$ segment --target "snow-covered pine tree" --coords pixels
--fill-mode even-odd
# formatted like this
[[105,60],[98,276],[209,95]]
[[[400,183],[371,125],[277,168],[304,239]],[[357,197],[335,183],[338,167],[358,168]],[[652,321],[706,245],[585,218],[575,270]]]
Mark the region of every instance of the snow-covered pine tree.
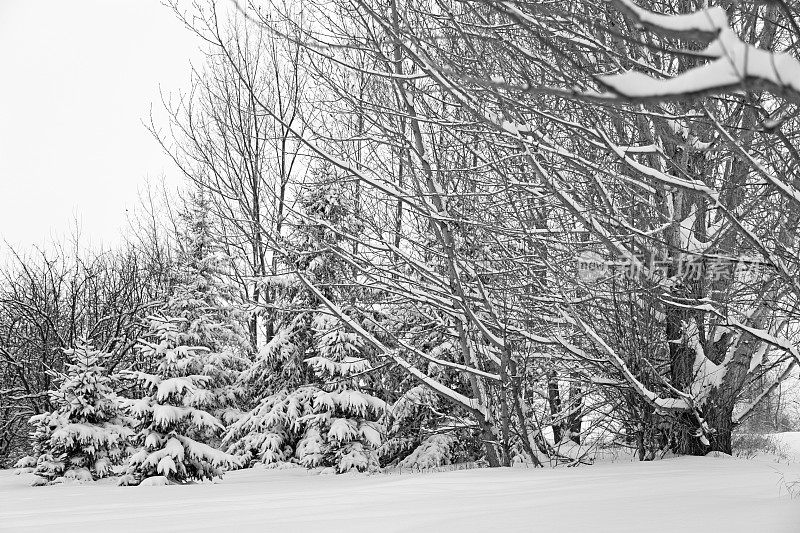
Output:
[[185,339],[186,319],[153,315],[150,319],[149,337],[141,341],[139,348],[145,358],[159,362],[154,373],[128,371],[123,374],[137,380],[146,392],[141,399],[128,401],[130,412],[138,420],[137,444],[141,447],[128,460],[126,473],[121,480],[121,484],[138,484],[148,478],[161,478],[162,482],[179,483],[221,477],[225,471],[238,466],[236,458],[208,445],[217,439],[224,428],[221,422],[206,410],[218,404],[213,389],[207,388],[213,379],[203,373],[205,367],[204,356],[209,348],[182,344],[180,339]]
[[[223,443],[228,446],[227,451],[240,457],[245,464],[260,463],[270,465],[280,465],[292,462],[296,444],[303,432],[301,420],[313,413],[313,401],[318,389],[313,384],[313,374],[303,361],[305,353],[310,349],[309,342],[310,313],[298,310],[292,317],[289,313],[281,313],[281,321],[274,336],[259,352],[253,365],[242,374],[242,381],[250,392],[253,406],[228,428]],[[284,308],[301,308],[302,292],[292,297],[282,290],[285,300],[279,304]]]
[[190,194],[184,211],[181,215],[181,249],[178,262],[180,270],[172,295],[163,311],[166,316],[179,318],[176,340],[178,345],[204,347],[208,350],[197,351],[196,356],[202,367],[199,373],[207,377],[205,388],[208,393],[206,407],[226,425],[237,417],[241,388],[237,383],[239,373],[250,365],[247,356],[251,349],[245,329],[246,317],[236,288],[230,281],[230,261],[212,232],[212,211],[209,199],[201,188]]
[[[387,427],[386,438],[378,451],[382,465],[414,469],[428,469],[459,462],[473,462],[482,456],[481,442],[477,437],[473,421],[468,413],[461,412],[451,404],[445,401],[427,386],[416,383],[406,375],[390,375],[384,376],[386,387],[399,394],[387,411],[383,420]],[[406,332],[399,335],[404,341],[435,358],[442,359],[450,358],[455,350],[452,342],[429,326],[430,320],[420,315],[413,309],[402,310],[394,308],[395,313],[391,319],[384,321],[384,326]],[[425,373],[456,390],[464,388],[457,373],[441,365],[429,363]]]
[[[14,465],[14,473],[18,475],[26,473],[30,473],[36,470],[40,457],[44,456],[49,448],[49,441],[53,431],[62,425],[63,419],[57,411],[37,414],[30,417],[29,422],[32,429],[30,433],[31,453],[19,459]],[[44,460],[52,461],[52,457],[43,459]],[[39,478],[44,484],[44,478]]]
[[50,391],[51,402],[57,406],[56,411],[36,415],[31,418],[35,465],[30,457],[20,462],[19,466],[30,466],[38,478],[35,484],[58,482],[67,479],[89,481],[115,474],[112,468],[120,463],[128,440],[132,434],[120,412],[118,399],[111,387],[111,378],[107,376],[100,363],[103,353],[93,348],[85,339],[65,353],[70,362],[66,366],[66,374],[58,377],[61,382],[58,390]]
[[383,400],[365,391],[369,379],[365,374],[373,368],[366,356],[366,350],[360,337],[345,327],[340,320],[319,309],[313,319],[315,356],[306,359],[306,363],[313,367],[316,378],[321,382],[321,390],[314,396],[314,414],[305,418],[306,432],[297,446],[296,457],[305,466],[332,465],[340,472],[373,470],[379,467],[377,449],[381,444],[384,428],[376,420],[385,410],[386,406]]
[[[246,462],[261,462],[266,464],[297,463],[307,467],[333,467],[338,472],[370,470],[378,466],[376,450],[380,443],[383,429],[376,421],[385,408],[383,400],[366,392],[371,367],[368,351],[359,338],[328,313],[316,296],[302,285],[292,272],[297,270],[313,282],[331,301],[348,301],[355,295],[344,295],[337,284],[353,275],[331,250],[342,243],[340,232],[357,234],[358,226],[353,206],[341,183],[336,181],[329,169],[322,169],[315,184],[301,198],[302,215],[285,241],[292,254],[286,260],[287,273],[265,281],[278,289],[279,300],[273,303],[280,310],[274,336],[260,352],[253,366],[243,375],[257,401],[255,407],[232,425],[226,437],[229,452],[239,454]],[[357,320],[353,306],[345,306]]]

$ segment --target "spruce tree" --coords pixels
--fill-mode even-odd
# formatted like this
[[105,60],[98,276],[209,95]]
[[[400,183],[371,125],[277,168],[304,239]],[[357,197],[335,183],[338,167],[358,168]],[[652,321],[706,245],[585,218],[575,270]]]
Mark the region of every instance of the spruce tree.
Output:
[[208,377],[205,387],[209,394],[207,407],[226,424],[237,415],[241,390],[237,383],[239,373],[249,365],[248,355],[250,347],[244,324],[246,320],[236,288],[230,281],[230,261],[212,232],[212,207],[204,191],[200,189],[191,194],[181,218],[181,249],[178,264],[180,270],[177,282],[163,311],[166,316],[179,318],[176,342],[181,345],[207,348],[197,351],[196,356],[202,367],[198,373]]
[[314,414],[306,419],[306,433],[298,445],[296,456],[304,466],[332,465],[338,472],[375,470],[379,467],[377,449],[381,444],[384,427],[376,421],[386,408],[385,401],[363,390],[369,379],[366,374],[372,367],[361,339],[357,334],[348,330],[340,320],[327,314],[326,310],[319,309],[313,320],[315,356],[306,359],[306,363],[313,367],[315,376],[320,383],[320,389],[314,399]]
[[121,462],[127,441],[132,433],[121,416],[118,399],[111,387],[111,382],[100,363],[103,353],[93,348],[87,341],[82,341],[73,349],[64,351],[71,362],[66,365],[66,374],[58,378],[61,382],[59,389],[50,392],[51,402],[57,406],[56,411],[36,415],[30,419],[34,429],[32,436],[36,461],[33,471],[39,478],[35,484],[58,482],[67,479],[90,481],[114,474],[114,467]]
[[277,297],[274,306],[280,310],[273,337],[259,353],[253,365],[243,375],[243,380],[249,384],[256,402],[255,406],[231,426],[226,436],[229,452],[238,454],[244,461],[270,464],[295,463],[308,467],[333,467],[338,472],[378,468],[376,449],[380,445],[383,428],[376,421],[385,408],[383,400],[366,392],[371,367],[369,351],[357,336],[323,307],[317,297],[300,283],[293,271],[300,271],[318,287],[329,300],[340,303],[357,320],[358,315],[350,301],[355,300],[356,294],[344,294],[336,285],[352,276],[350,269],[332,250],[343,243],[342,233],[358,234],[359,226],[343,184],[335,180],[329,170],[324,169],[317,176],[317,182],[300,197],[302,216],[285,240],[290,253],[286,260],[287,273],[267,279]]
[[185,339],[186,319],[153,315],[149,320],[150,325],[148,338],[142,340],[138,348],[145,359],[159,362],[154,373],[127,371],[126,375],[134,379],[143,387],[145,394],[141,399],[128,401],[130,412],[138,421],[138,433],[136,439],[139,449],[128,460],[126,475],[121,480],[121,484],[138,484],[148,478],[162,476],[170,483],[183,483],[220,477],[227,470],[238,466],[238,460],[208,444],[217,440],[224,426],[208,409],[218,404],[213,389],[208,388],[213,379],[204,373],[204,357],[208,351],[206,347],[181,344],[181,340]]

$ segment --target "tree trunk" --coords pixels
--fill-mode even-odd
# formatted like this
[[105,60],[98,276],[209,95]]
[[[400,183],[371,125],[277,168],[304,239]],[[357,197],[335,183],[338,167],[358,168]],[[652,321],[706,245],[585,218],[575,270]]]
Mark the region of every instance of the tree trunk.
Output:
[[[552,420],[558,420],[561,413],[561,405],[560,392],[556,372],[552,371],[549,375],[548,382],[548,401]],[[550,425],[552,427],[554,443],[559,443],[562,437],[561,430],[561,422],[555,422]]]

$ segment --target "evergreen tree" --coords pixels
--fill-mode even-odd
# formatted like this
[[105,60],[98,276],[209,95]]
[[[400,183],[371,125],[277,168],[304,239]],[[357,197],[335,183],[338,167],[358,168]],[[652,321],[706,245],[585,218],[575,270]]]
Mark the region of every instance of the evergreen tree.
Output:
[[304,466],[334,465],[339,472],[372,470],[379,468],[377,450],[381,444],[384,427],[376,421],[369,419],[379,417],[386,409],[385,401],[364,391],[368,383],[366,373],[372,369],[361,339],[357,334],[347,330],[340,320],[329,315],[321,308],[314,317],[312,324],[317,355],[306,359],[306,363],[312,366],[316,377],[321,383],[321,389],[314,398],[314,414],[306,418],[306,433],[298,445],[296,455]]
[[171,483],[177,483],[221,477],[224,471],[238,466],[237,459],[209,445],[222,433],[223,425],[208,409],[218,404],[214,390],[207,388],[213,379],[204,373],[204,355],[209,351],[206,347],[181,344],[181,339],[185,339],[186,320],[182,318],[154,316],[150,318],[150,337],[141,341],[139,348],[144,357],[159,362],[155,373],[125,372],[128,376],[137,380],[145,390],[144,398],[129,401],[130,412],[138,421],[137,443],[141,448],[128,459],[126,475],[121,479],[121,484],[138,484],[147,478],[161,476]]
[[[41,413],[30,417],[29,422],[32,428],[30,435],[30,440],[32,448],[31,453],[19,459],[14,466],[16,474],[30,473],[35,471],[39,462],[39,458],[48,454],[50,438],[52,434],[63,422],[63,419],[56,410],[55,412],[51,412]],[[52,461],[52,454],[50,457],[42,459],[44,461]],[[42,478],[38,478],[37,483],[40,479],[42,484],[47,482]]]
[[181,240],[183,245],[178,262],[180,270],[178,281],[163,312],[168,316],[183,319],[177,324],[176,341],[179,345],[207,348],[197,351],[196,357],[202,367],[198,373],[208,377],[204,387],[210,392],[207,407],[226,424],[238,414],[237,406],[242,389],[237,384],[238,374],[250,364],[247,358],[250,347],[247,335],[243,325],[246,320],[236,288],[230,281],[230,260],[212,234],[211,205],[202,189],[191,194],[185,210],[182,214]]
[[[273,305],[281,310],[273,337],[259,353],[255,362],[242,376],[250,386],[257,405],[231,426],[225,440],[229,445],[228,451],[240,455],[245,461],[272,464],[292,462],[308,467],[327,466],[341,472],[378,468],[376,448],[380,445],[383,428],[376,421],[385,408],[383,400],[366,392],[371,367],[368,351],[358,336],[351,332],[336,318],[331,316],[314,294],[299,283],[291,271],[298,270],[318,287],[329,300],[343,302],[354,299],[355,295],[342,293],[336,284],[352,275],[346,264],[339,260],[333,251],[342,241],[341,232],[356,234],[360,229],[342,183],[334,180],[328,170],[323,169],[316,184],[301,197],[302,217],[285,241],[291,252],[286,262],[288,273],[267,280],[279,298]],[[356,320],[357,316],[353,305],[344,305]]]
[[61,383],[59,389],[50,392],[51,402],[59,407],[53,412],[32,416],[35,466],[29,457],[21,466],[29,465],[39,478],[35,484],[56,482],[66,479],[88,481],[112,475],[114,466],[120,463],[131,433],[121,416],[117,397],[110,385],[111,381],[100,364],[102,352],[94,349],[87,341],[83,341],[73,349],[66,351],[66,356],[73,362],[66,365],[67,374],[60,377]]
[[[441,397],[428,387],[417,383],[405,373],[389,372],[382,375],[381,386],[388,391],[393,401],[382,420],[387,428],[385,440],[378,451],[382,465],[424,469],[460,462],[473,462],[482,455],[481,445],[469,413],[464,413],[449,402],[442,401]],[[438,359],[452,358],[457,349],[443,328],[434,326],[431,317],[436,315],[436,309],[430,309],[423,313],[418,306],[408,306],[400,304],[381,309],[381,325],[404,343]],[[425,370],[426,374],[462,393],[469,394],[459,374],[445,366],[430,362]]]

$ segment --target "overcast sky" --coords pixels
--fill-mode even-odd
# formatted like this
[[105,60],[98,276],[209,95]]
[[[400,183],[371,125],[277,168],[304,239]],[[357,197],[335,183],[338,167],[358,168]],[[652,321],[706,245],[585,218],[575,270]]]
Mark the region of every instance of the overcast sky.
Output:
[[137,191],[148,177],[156,179],[165,173],[174,180],[175,171],[140,121],[147,118],[151,104],[159,106],[159,84],[166,93],[188,87],[190,61],[199,61],[198,40],[173,17],[171,11],[156,0],[0,0],[0,199],[0,238],[25,247],[68,235],[73,218],[78,217],[85,235],[95,243],[114,244],[125,221],[125,210],[135,204]]

